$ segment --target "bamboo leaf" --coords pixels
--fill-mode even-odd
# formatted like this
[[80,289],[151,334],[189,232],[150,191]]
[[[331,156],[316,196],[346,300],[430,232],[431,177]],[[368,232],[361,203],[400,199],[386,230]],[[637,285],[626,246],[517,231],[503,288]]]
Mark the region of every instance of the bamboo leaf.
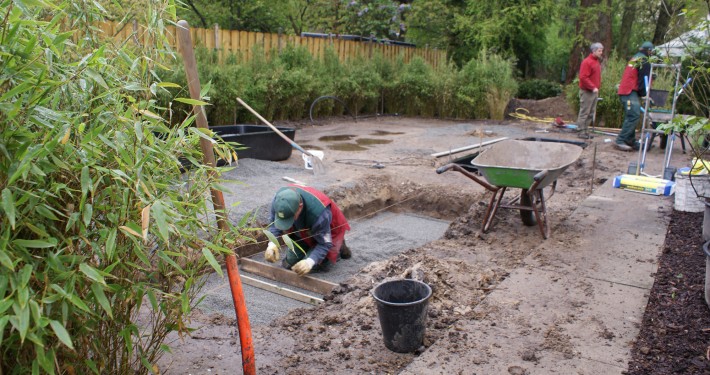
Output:
[[147,117],[157,120],[162,121],[163,119],[162,117],[150,111],[141,109],[142,110],[138,110],[138,112]]
[[156,85],[159,87],[170,88],[182,88],[181,86],[175,83],[169,82],[160,82]]
[[[14,301],[8,298],[7,298],[5,299],[0,301],[0,316],[2,316],[4,312],[8,310],[12,305]],[[0,329],[1,331],[1,327]],[[1,339],[0,341],[1,343]]]
[[162,239],[167,242],[169,235],[169,231],[167,221],[167,216],[164,207],[160,201],[157,201],[153,206],[153,211],[159,234]]
[[212,267],[220,276],[221,277],[223,277],[223,273],[221,267],[218,263],[211,251],[207,248],[205,246],[202,250],[203,255],[204,255],[208,262]]
[[0,343],[2,343],[5,330],[5,326],[6,326],[10,318],[10,316],[8,315],[0,315]]
[[84,205],[84,209],[82,215],[84,225],[88,227],[90,222],[91,222],[93,214],[93,207],[91,204],[87,203]]
[[15,228],[15,221],[16,217],[15,208],[15,203],[13,195],[9,188],[2,189],[2,207],[4,212],[10,223],[11,228],[14,230]]
[[105,286],[106,284],[104,279],[100,272],[94,268],[85,263],[81,263],[79,266],[80,271],[83,273],[92,280],[96,282],[100,283]]
[[100,373],[97,366],[96,365],[95,361],[88,359],[84,361],[84,362],[94,374],[99,375]]
[[68,126],[66,129],[64,136],[62,138],[60,143],[64,145],[65,144],[67,143],[70,138],[71,132],[71,127]]
[[75,295],[71,294],[66,294],[65,297],[68,298],[71,303],[83,311],[91,313],[91,311],[88,307],[80,298]]
[[54,320],[50,320],[50,325],[55,334],[60,341],[65,345],[71,349],[74,349],[72,341],[70,336],[68,332],[64,326],[58,321]]
[[173,100],[179,102],[184,103],[190,105],[199,106],[210,105],[208,104],[210,103],[199,100],[188,98],[176,98]]
[[265,229],[262,232],[266,235],[270,242],[277,244],[279,243],[278,239],[269,231]]
[[158,251],[158,257],[167,263],[171,266],[176,270],[182,274],[185,274],[184,270],[172,259],[166,255],[163,251]]
[[35,207],[35,209],[38,214],[48,219],[53,220],[59,220],[59,219],[46,205],[42,204],[39,205]]
[[144,243],[147,243],[148,238],[150,217],[150,213],[151,205],[147,205],[149,206],[144,207],[141,212],[141,218],[142,236]]
[[[4,248],[0,247],[0,264],[7,268],[11,271],[15,268],[15,266],[12,262],[12,260],[6,253]],[[1,293],[0,296],[2,295]]]
[[84,166],[81,171],[81,179],[80,177],[81,185],[82,195],[86,195],[92,185],[88,166]]
[[[133,235],[137,237],[142,237],[140,233],[133,229],[127,226],[121,226],[118,228],[129,234]],[[132,224],[134,223],[130,223],[128,224]]]
[[14,309],[16,314],[15,316],[16,320],[16,327],[15,327],[20,335],[21,341],[23,343],[29,330],[30,320],[30,311],[28,305],[23,308],[18,308]]
[[105,245],[105,249],[106,257],[109,261],[113,261],[114,254],[116,247],[116,242],[117,230],[113,227],[109,232],[109,233],[106,239]]
[[150,290],[149,288],[146,294],[148,294],[147,295],[152,308],[155,310],[159,309],[158,308],[158,303],[154,292],[152,288]]
[[36,336],[31,334],[27,336],[31,341],[35,342],[35,350],[37,354],[36,356],[37,361],[44,371],[50,374],[54,373],[53,369],[54,360],[51,349],[49,353],[44,351],[44,345],[39,338],[34,339],[30,336]]
[[92,69],[88,68],[85,71],[85,72],[89,78],[90,78],[97,83],[102,87],[105,89],[109,89],[109,88],[102,76],[97,72]]
[[25,285],[21,285],[16,291],[16,296],[17,302],[20,308],[24,309],[27,305],[27,303],[29,299],[29,288]]
[[94,295],[100,305],[109,316],[111,318],[113,318],[111,306],[105,294],[103,289],[100,284],[96,283],[92,283],[91,288]]
[[52,238],[45,240],[34,240],[16,239],[12,241],[13,244],[19,246],[27,248],[48,248],[55,247],[57,243],[57,239]]

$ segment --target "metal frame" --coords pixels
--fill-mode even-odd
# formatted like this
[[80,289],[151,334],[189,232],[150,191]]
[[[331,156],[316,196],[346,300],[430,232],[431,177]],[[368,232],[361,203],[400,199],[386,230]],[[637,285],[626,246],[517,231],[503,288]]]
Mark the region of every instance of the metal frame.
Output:
[[[520,200],[520,194],[506,203],[501,203],[507,188],[506,186],[497,186],[493,185],[476,175],[466,170],[458,164],[451,163],[437,169],[437,173],[443,173],[449,170],[455,170],[477,183],[489,191],[493,193],[491,197],[485,213],[482,225],[482,232],[485,233],[490,229],[494,218],[499,208],[503,208],[519,210],[533,211],[541,234],[545,240],[549,238],[550,230],[543,191],[543,188],[539,187],[540,183],[547,177],[549,170],[544,170],[538,173],[534,177],[534,181],[528,189],[522,189],[521,195],[526,193],[530,198],[530,206],[516,203]],[[548,198],[552,197],[556,189],[557,180],[555,179],[551,184],[551,191]]]
[[[651,128],[647,128],[647,121],[653,116],[649,113],[650,103],[650,94],[652,87],[653,81],[649,80],[646,84],[646,97],[644,105],[642,124],[640,135],[640,144],[635,175],[643,174],[648,176],[648,174],[644,173],[646,152],[651,140],[651,133],[655,133],[660,134],[661,132]],[[680,81],[681,64],[658,64],[652,63],[649,74],[652,78],[654,68],[666,68],[675,69],[676,75],[674,86],[670,118],[667,120],[671,122],[675,115],[676,104],[679,94],[677,89]],[[673,145],[675,137],[670,135],[665,149],[663,169],[661,173],[661,177],[665,170],[669,166],[670,162]]]

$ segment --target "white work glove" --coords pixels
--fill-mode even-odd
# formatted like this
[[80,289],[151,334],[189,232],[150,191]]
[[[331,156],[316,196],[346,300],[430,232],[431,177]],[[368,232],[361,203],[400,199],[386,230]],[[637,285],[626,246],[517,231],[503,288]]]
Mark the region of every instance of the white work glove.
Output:
[[279,246],[270,241],[265,252],[265,259],[269,262],[273,263],[279,260],[280,256],[279,251]]
[[302,260],[295,264],[292,268],[293,271],[302,276],[310,272],[314,265],[315,265],[315,261],[309,258],[305,258],[307,259]]

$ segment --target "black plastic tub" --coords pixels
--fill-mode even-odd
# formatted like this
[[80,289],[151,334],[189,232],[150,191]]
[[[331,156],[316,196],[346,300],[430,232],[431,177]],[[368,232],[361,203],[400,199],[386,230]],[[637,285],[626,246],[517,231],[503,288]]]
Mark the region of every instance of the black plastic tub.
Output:
[[458,165],[467,171],[473,173],[477,173],[479,169],[470,162],[481,153],[477,150],[476,152],[460,157],[451,161],[453,163]]
[[[244,149],[236,150],[237,154],[240,159],[248,158],[273,161],[280,161],[288,159],[291,155],[293,147],[269,127],[264,125],[225,125],[209,127],[226,142],[234,142],[240,144]],[[276,127],[289,138],[294,140],[296,128]]]

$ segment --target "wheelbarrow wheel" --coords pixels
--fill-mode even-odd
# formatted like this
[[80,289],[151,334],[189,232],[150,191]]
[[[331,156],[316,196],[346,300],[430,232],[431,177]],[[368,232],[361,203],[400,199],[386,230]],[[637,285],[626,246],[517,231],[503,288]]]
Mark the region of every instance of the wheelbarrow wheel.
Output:
[[[529,226],[533,226],[537,224],[533,210],[520,209],[520,216],[522,221],[524,225]],[[528,189],[523,189],[520,196],[520,205],[524,206],[528,206],[532,209],[532,201],[528,193]]]

